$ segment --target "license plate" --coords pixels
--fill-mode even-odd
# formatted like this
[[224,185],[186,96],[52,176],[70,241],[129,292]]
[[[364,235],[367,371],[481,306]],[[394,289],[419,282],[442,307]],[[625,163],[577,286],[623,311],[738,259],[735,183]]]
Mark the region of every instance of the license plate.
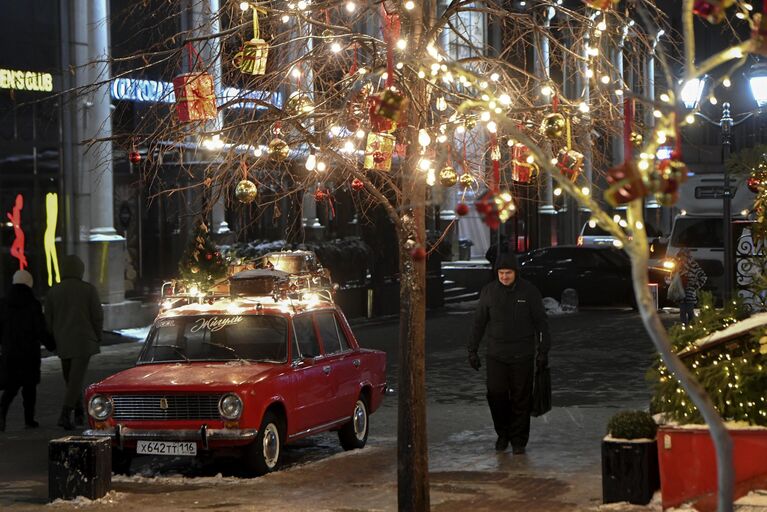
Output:
[[137,441],[136,452],[139,454],[177,456],[195,456],[197,453],[197,446],[195,442],[175,442],[153,441]]

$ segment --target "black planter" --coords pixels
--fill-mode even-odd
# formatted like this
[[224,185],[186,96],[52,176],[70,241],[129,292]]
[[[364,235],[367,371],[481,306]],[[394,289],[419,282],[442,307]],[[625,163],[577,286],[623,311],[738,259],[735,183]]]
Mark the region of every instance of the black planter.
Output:
[[76,436],[63,437],[49,441],[49,497],[50,501],[57,499],[73,500],[80,495],[93,500],[103,497],[111,488],[112,462],[112,447],[110,438],[99,438]]
[[632,504],[645,505],[650,502],[655,491],[660,488],[660,482],[656,441],[634,442],[602,441],[602,475],[603,503],[628,502]]

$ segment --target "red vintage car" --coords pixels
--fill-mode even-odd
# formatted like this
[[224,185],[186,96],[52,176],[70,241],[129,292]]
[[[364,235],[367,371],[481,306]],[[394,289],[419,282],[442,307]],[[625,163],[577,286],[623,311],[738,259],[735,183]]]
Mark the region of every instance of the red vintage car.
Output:
[[362,448],[367,442],[370,415],[380,406],[386,389],[384,352],[360,348],[341,310],[331,301],[310,293],[298,298],[283,299],[267,296],[229,297],[183,305],[161,313],[155,321],[135,366],[92,385],[85,392],[90,428],[83,435],[113,439],[113,470],[127,473],[133,454],[192,456],[234,449],[241,451],[247,469],[258,475],[273,471],[279,466],[283,445],[319,432],[337,431],[341,446],[346,450]]

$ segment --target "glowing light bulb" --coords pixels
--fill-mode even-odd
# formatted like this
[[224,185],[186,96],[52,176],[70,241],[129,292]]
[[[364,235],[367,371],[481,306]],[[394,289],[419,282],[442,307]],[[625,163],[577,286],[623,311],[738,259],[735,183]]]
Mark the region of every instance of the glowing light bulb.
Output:
[[431,161],[427,158],[421,158],[418,163],[418,166],[420,170],[424,171],[428,171],[431,167]]
[[605,31],[607,29],[607,25],[604,19],[597,25],[597,29],[601,31]]
[[337,125],[334,125],[330,127],[330,132],[333,136],[337,137],[340,133],[341,131],[341,127]]
[[409,0],[404,3],[404,6],[406,10],[410,10],[414,9],[415,5],[414,1],[410,0]]
[[399,39],[396,44],[397,48],[401,50],[404,50],[407,46],[407,41],[404,39]]
[[431,138],[429,134],[424,128],[420,129],[418,135],[418,139],[419,145],[420,145],[425,148],[426,147],[431,143]]
[[490,77],[491,81],[496,82],[500,79],[500,75],[497,73],[492,73]]
[[347,12],[352,13],[356,10],[356,6],[355,2],[351,1],[348,1],[345,6]]
[[312,171],[316,169],[317,160],[315,155],[310,153],[307,157],[305,164],[305,168],[310,171]]
[[579,111],[583,113],[588,113],[590,110],[589,104],[585,102],[581,102],[578,106]]
[[505,106],[510,106],[512,102],[511,98],[508,94],[504,93],[500,95],[498,99],[501,104]]
[[549,96],[553,93],[553,89],[548,85],[543,85],[541,89],[541,94],[545,96]]
[[297,8],[301,11],[305,10],[307,7],[307,2],[304,0],[299,0],[297,3]]
[[341,45],[337,42],[333,42],[330,47],[331,51],[334,53],[338,53],[342,50]]
[[490,112],[486,111],[483,111],[480,115],[480,120],[484,122],[485,122],[489,121],[491,116]]
[[729,78],[725,78],[722,83],[722,84],[725,88],[729,88],[731,85],[731,81]]
[[586,77],[589,78],[593,78],[594,76],[594,72],[592,69],[588,68],[586,68],[585,73]]
[[465,133],[466,129],[464,125],[458,125],[455,130],[456,134],[461,134]]
[[558,187],[556,187],[553,191],[554,196],[560,196],[562,193],[562,189]]
[[491,133],[496,133],[497,131],[497,125],[495,121],[489,121],[486,126],[488,131]]
[[240,2],[239,6],[242,11],[247,11],[249,8],[250,7],[249,2],[245,1],[241,2]]
[[601,83],[606,84],[608,84],[610,81],[610,77],[607,75],[603,75],[600,79]]
[[301,76],[301,70],[295,67],[291,70],[291,74],[293,78],[300,78]]
[[589,188],[584,186],[581,190],[582,195],[586,196],[590,195],[590,190]]
[[716,105],[718,102],[717,98],[715,96],[711,96],[709,99],[709,101],[712,105]]
[[661,102],[662,101],[667,103],[670,102],[670,98],[668,94],[664,93],[660,95]]
[[287,15],[283,15],[281,18],[281,21],[284,23],[288,23],[290,19],[291,18]]
[[420,69],[417,75],[421,79],[425,78],[425,72],[421,70]]
[[350,141],[346,141],[343,147],[343,151],[347,153],[353,153],[355,150],[355,146],[354,142]]
[[355,136],[360,139],[364,138],[366,133],[365,132],[364,130],[360,129],[356,131]]
[[685,118],[686,123],[690,125],[694,124],[695,120],[695,118],[693,114],[688,114]]
[[327,167],[326,163],[322,161],[318,161],[316,165],[316,170],[319,172],[325,172],[327,168]]

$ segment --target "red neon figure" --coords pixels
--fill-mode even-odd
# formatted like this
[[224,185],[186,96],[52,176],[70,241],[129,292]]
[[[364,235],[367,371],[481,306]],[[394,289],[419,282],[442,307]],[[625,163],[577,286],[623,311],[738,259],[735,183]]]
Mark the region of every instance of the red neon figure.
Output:
[[21,211],[23,207],[23,198],[21,194],[16,195],[15,204],[11,213],[7,213],[7,216],[13,225],[15,238],[10,249],[11,256],[16,258],[19,260],[20,270],[24,270],[28,265],[24,252],[25,240],[25,235],[21,227]]

